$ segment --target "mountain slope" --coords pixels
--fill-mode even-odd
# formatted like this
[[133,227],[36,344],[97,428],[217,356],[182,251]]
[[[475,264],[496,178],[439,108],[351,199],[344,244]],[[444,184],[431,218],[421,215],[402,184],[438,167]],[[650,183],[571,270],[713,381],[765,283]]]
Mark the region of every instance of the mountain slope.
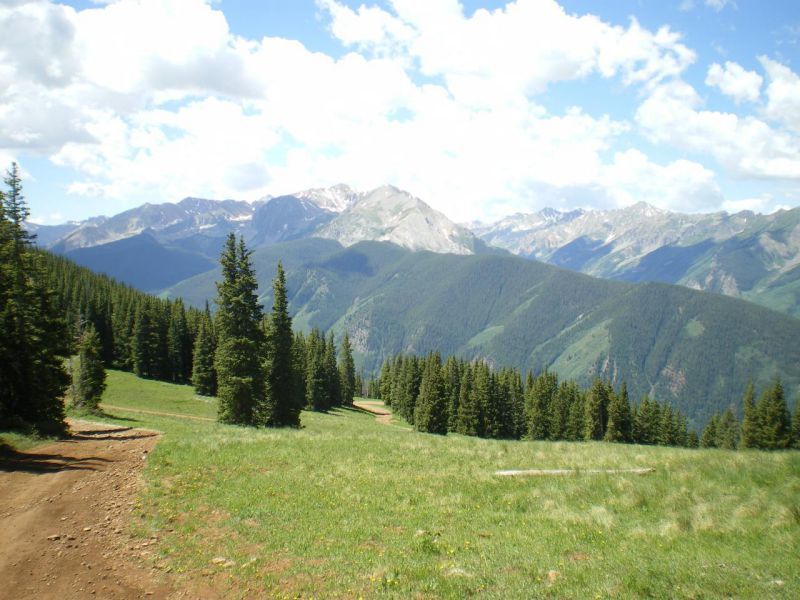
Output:
[[149,232],[146,231],[138,235],[99,246],[75,249],[64,254],[78,264],[98,273],[103,273],[143,291],[159,291],[196,274],[205,272],[214,267],[216,261],[179,249],[166,247],[159,243]]
[[[466,357],[484,357],[496,364],[538,370],[551,364],[562,376],[573,377],[586,384],[598,373],[628,383],[633,399],[647,393],[677,405],[700,424],[712,413],[739,401],[750,376],[763,386],[777,373],[783,377],[790,399],[796,395],[800,381],[800,321],[740,300],[662,284],[633,284],[599,279],[510,256],[414,253],[390,244],[364,242],[345,248],[332,241],[308,239],[262,248],[253,253],[265,305],[271,304],[269,283],[278,260],[283,260],[295,326],[349,331],[362,366],[373,371],[384,358],[400,351],[423,353],[433,349]],[[215,295],[216,269],[180,283],[170,291],[199,306]]]
[[661,281],[744,298],[800,317],[800,283],[792,273],[800,264],[800,208],[768,215],[758,215],[746,211],[731,215],[724,213],[689,215],[663,211],[640,202],[628,208],[603,211],[575,211],[564,213],[549,208],[532,215],[516,215],[489,225],[475,226],[475,231],[484,241],[507,249],[513,253],[596,276],[634,281]]

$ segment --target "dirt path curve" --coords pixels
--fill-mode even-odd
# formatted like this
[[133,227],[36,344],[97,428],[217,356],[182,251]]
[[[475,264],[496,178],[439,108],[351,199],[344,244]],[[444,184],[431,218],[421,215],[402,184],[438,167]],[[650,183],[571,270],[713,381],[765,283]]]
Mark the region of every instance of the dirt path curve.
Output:
[[392,419],[392,415],[391,411],[387,409],[381,401],[359,400],[353,402],[354,406],[360,409],[375,415],[376,417],[376,421],[383,424],[391,424]]
[[75,420],[70,422],[73,438],[38,447],[22,453],[0,455],[0,599],[40,599],[97,598],[110,599],[167,598],[172,590],[164,575],[144,565],[148,547],[156,541],[128,538],[127,527],[141,481],[140,474],[148,453],[158,441],[158,432]]

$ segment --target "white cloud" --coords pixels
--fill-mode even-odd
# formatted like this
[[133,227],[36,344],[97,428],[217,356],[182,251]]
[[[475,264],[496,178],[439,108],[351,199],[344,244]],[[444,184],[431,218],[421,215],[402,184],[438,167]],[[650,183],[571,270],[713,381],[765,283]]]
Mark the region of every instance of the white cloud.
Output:
[[705,0],[705,5],[712,8],[718,12],[723,10],[727,6],[731,6],[736,7],[736,3],[732,0]]
[[760,75],[755,72],[746,70],[738,63],[726,61],[724,67],[716,63],[710,65],[705,81],[706,85],[718,88],[722,93],[732,98],[738,103],[745,101],[754,102],[758,100],[763,79]]
[[800,134],[800,77],[786,66],[763,56],[758,58],[767,73],[769,81],[766,91],[768,101],[765,111],[767,116],[783,124],[795,132]]
[[569,14],[554,0],[517,0],[509,3],[502,9],[491,11],[480,9],[467,19],[457,0],[429,0],[423,4],[412,0],[391,0],[392,12],[376,7],[362,7],[355,11],[334,0],[318,0],[319,5],[331,13],[333,33],[345,44],[371,49],[380,55],[395,55],[415,59],[423,75],[443,78],[449,90],[459,101],[481,107],[497,103],[500,98],[511,102],[543,92],[552,83],[583,78],[593,73],[599,73],[604,77],[622,76],[625,83],[653,83],[680,73],[696,59],[694,53],[680,42],[680,35],[665,27],[654,33],[644,29],[634,18],[627,27],[613,26],[592,15],[577,16]]
[[711,154],[732,176],[743,177],[800,180],[800,139],[788,132],[774,128],[764,121],[754,116],[742,116],[732,113],[703,110],[701,100],[694,88],[682,81],[676,80],[657,87],[637,110],[635,118],[638,125],[653,142],[669,144],[677,148],[704,155]]
[[[495,11],[479,10],[468,17],[457,0],[399,0],[352,9],[334,0],[318,0],[330,18],[331,33],[352,51],[339,58],[310,51],[298,41],[268,37],[254,41],[232,35],[220,7],[200,0],[124,0],[82,11],[43,1],[0,10],[0,154],[39,153],[77,174],[69,189],[74,196],[92,196],[117,201],[116,207],[150,201],[173,201],[184,196],[251,198],[344,181],[365,190],[389,182],[411,191],[457,220],[484,217],[500,207],[527,211],[548,204],[617,206],[643,200],[664,208],[694,210],[719,208],[723,201],[713,170],[684,158],[658,163],[636,148],[631,122],[571,106],[551,113],[543,107],[538,95],[561,82],[587,78],[608,79],[646,97],[636,115],[636,123],[652,140],[711,154],[736,174],[790,178],[798,159],[795,138],[757,118],[703,111],[698,95],[678,79],[696,58],[679,34],[665,27],[652,32],[633,19],[624,26],[610,24],[593,15],[571,15],[553,0],[516,0]],[[796,76],[784,66],[762,58],[769,82],[765,115],[776,123],[797,123],[792,111]],[[727,63],[712,84],[749,99],[753,92],[730,87],[737,71]],[[27,39],[47,39],[35,48]]]

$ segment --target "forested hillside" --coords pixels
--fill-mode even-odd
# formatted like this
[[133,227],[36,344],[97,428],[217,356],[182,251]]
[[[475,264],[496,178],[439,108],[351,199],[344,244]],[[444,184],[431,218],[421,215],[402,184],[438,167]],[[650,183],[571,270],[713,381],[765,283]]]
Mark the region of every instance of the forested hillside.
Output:
[[[431,350],[468,359],[482,357],[494,366],[539,371],[548,366],[562,377],[587,385],[599,374],[618,384],[625,379],[635,403],[645,393],[686,413],[692,423],[700,426],[714,413],[738,403],[750,377],[760,388],[768,385],[776,374],[782,377],[791,402],[797,395],[800,382],[800,321],[740,300],[664,284],[634,284],[602,280],[515,257],[486,255],[459,256],[407,251],[391,244],[367,242],[344,249],[334,241],[309,239],[258,249],[253,256],[264,304],[270,304],[269,289],[264,278],[281,259],[286,269],[291,312],[296,327],[350,332],[357,361],[369,372],[377,370],[384,359],[400,352],[426,353]],[[216,270],[182,282],[169,293],[199,307],[214,294]]]

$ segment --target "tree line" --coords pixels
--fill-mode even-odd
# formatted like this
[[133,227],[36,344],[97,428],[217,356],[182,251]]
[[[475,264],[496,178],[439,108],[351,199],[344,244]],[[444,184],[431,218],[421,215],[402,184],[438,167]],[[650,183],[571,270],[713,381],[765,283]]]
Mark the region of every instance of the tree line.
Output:
[[289,314],[284,270],[279,262],[273,283],[273,306],[269,315],[264,313],[257,296],[257,279],[244,241],[229,234],[221,257],[222,281],[217,283],[217,313],[213,320],[207,310],[200,322],[194,352],[192,381],[198,393],[217,396],[219,401],[219,418],[224,422],[261,426],[299,426],[301,409],[325,411],[335,406],[351,406],[356,390],[361,384],[356,374],[349,337],[346,332],[337,351],[332,331],[327,337],[319,330],[313,329],[308,336],[293,332]]
[[[419,431],[440,434],[454,433],[489,438],[543,440],[601,440],[613,442],[692,447],[722,445],[701,441],[695,431],[688,428],[687,417],[668,405],[645,396],[637,406],[631,403],[624,381],[616,391],[609,381],[597,378],[587,390],[572,381],[560,381],[556,374],[546,369],[537,375],[529,372],[524,379],[519,371],[509,368],[494,371],[487,362],[480,360],[469,362],[452,356],[443,361],[439,353],[431,353],[424,357],[399,354],[384,362],[379,377],[369,382],[367,392],[372,397],[379,398]],[[794,429],[789,425],[785,402],[781,411],[782,389],[778,381],[754,408],[748,409],[745,395],[745,414],[758,415],[744,420],[768,438],[784,440],[779,444],[750,441],[742,447],[777,448],[800,444],[800,406],[795,410]],[[780,426],[775,426],[773,415],[780,415]],[[752,405],[752,385],[748,392]]]
[[739,422],[731,406],[721,414],[715,413],[711,418],[704,429],[700,439],[701,447],[732,449],[745,449],[752,448],[766,450],[775,450],[791,448],[800,449],[800,399],[796,404],[793,415],[789,415],[783,387],[779,379],[775,379],[773,383],[764,390],[756,402],[754,386],[750,381],[743,398],[743,418]]

